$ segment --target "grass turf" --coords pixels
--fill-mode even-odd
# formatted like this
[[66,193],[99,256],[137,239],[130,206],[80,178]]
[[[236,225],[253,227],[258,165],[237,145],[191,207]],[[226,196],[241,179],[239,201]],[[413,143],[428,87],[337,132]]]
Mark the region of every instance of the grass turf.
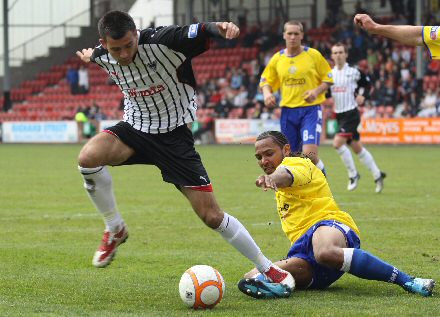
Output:
[[[75,164],[80,145],[16,145],[0,144],[0,233],[0,316],[203,316],[370,316],[439,316],[440,301],[437,292],[433,298],[425,298],[404,292],[399,286],[379,282],[363,280],[346,275],[326,291],[298,291],[286,300],[255,300],[240,293],[236,286],[243,273],[251,268],[251,264],[217,235],[199,221],[184,198],[172,185],[162,182],[160,173],[156,167],[135,166],[111,168],[119,207],[129,227],[130,237],[120,248],[114,262],[107,269],[96,269],[91,264],[92,255],[99,242],[103,228],[102,220],[86,196]],[[383,194],[374,194],[374,181],[367,170],[355,159],[362,177],[359,187],[353,192],[346,192],[347,175],[337,154],[331,147],[323,146],[320,150],[327,169],[328,179],[341,208],[351,213],[360,228],[363,248],[391,263],[410,274],[439,280],[439,246],[440,209],[438,201],[438,146],[368,146],[380,167],[388,173]],[[281,231],[275,208],[273,193],[264,193],[253,184],[260,171],[253,156],[253,146],[198,146],[213,184],[217,198],[223,208],[241,220],[267,255],[275,260],[284,256],[290,244]],[[207,264],[216,267],[226,280],[226,293],[222,302],[212,311],[193,311],[185,307],[179,298],[178,285],[181,274],[189,267],[196,264]]]

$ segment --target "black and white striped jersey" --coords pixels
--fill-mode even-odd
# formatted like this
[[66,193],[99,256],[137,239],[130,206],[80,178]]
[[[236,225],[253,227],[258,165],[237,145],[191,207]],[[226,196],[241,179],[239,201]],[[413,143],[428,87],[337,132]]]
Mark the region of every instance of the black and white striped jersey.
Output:
[[213,36],[206,31],[206,24],[200,23],[187,26],[173,26],[143,29],[138,31],[138,50],[132,62],[126,66],[121,65],[100,45],[95,47],[91,60],[104,69],[120,88],[124,97],[124,113],[123,120],[138,130],[153,134],[169,132],[177,127],[195,121],[197,105],[195,99],[195,79],[191,64],[192,58],[206,51],[209,47],[209,38]]
[[354,109],[358,106],[355,99],[358,93],[367,97],[371,85],[369,77],[367,76],[358,69],[350,66],[346,63],[342,69],[338,69],[336,65],[332,70],[332,72],[334,83],[330,89],[335,105],[335,112],[338,113],[346,112],[350,110]]

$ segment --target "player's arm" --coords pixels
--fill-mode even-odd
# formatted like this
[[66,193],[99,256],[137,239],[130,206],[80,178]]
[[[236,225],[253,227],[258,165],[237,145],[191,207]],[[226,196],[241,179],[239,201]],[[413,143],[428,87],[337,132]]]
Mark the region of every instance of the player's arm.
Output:
[[363,14],[357,14],[354,18],[354,23],[370,33],[386,37],[397,41],[401,43],[406,45],[417,46],[423,46],[422,30],[422,26],[402,25],[385,25],[374,22],[369,15]]
[[274,95],[273,94],[272,87],[268,84],[261,87],[262,93],[263,93],[264,101],[265,106],[272,108],[276,106],[276,99]]
[[311,90],[307,90],[303,95],[305,101],[309,103],[312,103],[318,96],[320,94],[327,91],[331,85],[331,84],[326,82],[322,82],[319,86],[314,89]]
[[262,188],[265,192],[268,189],[272,189],[276,191],[279,188],[283,188],[291,186],[293,184],[294,178],[293,174],[286,168],[277,168],[272,174],[268,175],[262,175],[257,178],[256,182],[256,186]]
[[224,38],[227,39],[234,39],[238,37],[240,33],[238,26],[231,22],[208,22],[210,23],[206,23],[206,29],[209,34],[215,37],[219,36]]
[[359,105],[363,104],[364,100],[369,98],[371,86],[371,81],[368,75],[367,75],[361,71],[358,70],[360,74],[359,80],[357,82],[357,87],[355,91],[356,101]]
[[85,48],[80,51],[78,50],[76,53],[76,54],[83,62],[87,63],[91,62],[91,59],[94,49],[90,48]]

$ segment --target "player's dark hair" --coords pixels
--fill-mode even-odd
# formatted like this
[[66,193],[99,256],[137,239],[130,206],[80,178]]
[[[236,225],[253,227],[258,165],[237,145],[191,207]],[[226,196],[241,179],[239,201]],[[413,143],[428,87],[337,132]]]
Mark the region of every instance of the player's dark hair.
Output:
[[347,48],[345,44],[341,42],[338,42],[336,43],[332,46],[343,47],[344,51],[344,53],[347,53]]
[[124,12],[120,11],[111,11],[102,16],[98,23],[98,29],[100,37],[104,40],[106,40],[107,36],[111,38],[116,40],[120,39],[126,35],[128,31],[136,31],[136,26],[131,16]]
[[266,131],[262,133],[256,138],[256,141],[259,141],[267,138],[271,138],[276,144],[282,148],[287,144],[289,143],[288,140],[284,134],[278,131]]
[[[278,131],[266,131],[257,136],[256,141],[259,141],[264,139],[271,138],[273,142],[275,142],[282,150],[285,145],[289,144],[287,137],[282,133]],[[296,157],[309,158],[307,155],[299,151],[297,152],[291,152],[289,156]]]

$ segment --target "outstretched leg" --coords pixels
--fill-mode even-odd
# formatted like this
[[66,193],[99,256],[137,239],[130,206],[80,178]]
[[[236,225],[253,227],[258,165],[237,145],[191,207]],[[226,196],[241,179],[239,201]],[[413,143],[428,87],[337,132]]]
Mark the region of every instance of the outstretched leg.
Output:
[[266,258],[245,227],[234,217],[222,211],[218,205],[212,192],[200,191],[184,187],[180,188],[190,202],[194,210],[204,223],[209,227],[220,233],[221,236],[236,249],[254,263],[259,272],[263,273],[272,282],[282,284],[293,290],[294,285],[294,281],[291,274],[277,267],[267,258]]
[[436,281],[429,279],[415,279],[404,272],[362,249],[348,248],[346,244],[344,235],[338,228],[326,226],[321,226],[315,232],[313,236],[313,248],[316,260],[319,264],[344,271],[363,279],[383,281],[401,285],[406,291],[417,293],[423,296],[431,296]]

